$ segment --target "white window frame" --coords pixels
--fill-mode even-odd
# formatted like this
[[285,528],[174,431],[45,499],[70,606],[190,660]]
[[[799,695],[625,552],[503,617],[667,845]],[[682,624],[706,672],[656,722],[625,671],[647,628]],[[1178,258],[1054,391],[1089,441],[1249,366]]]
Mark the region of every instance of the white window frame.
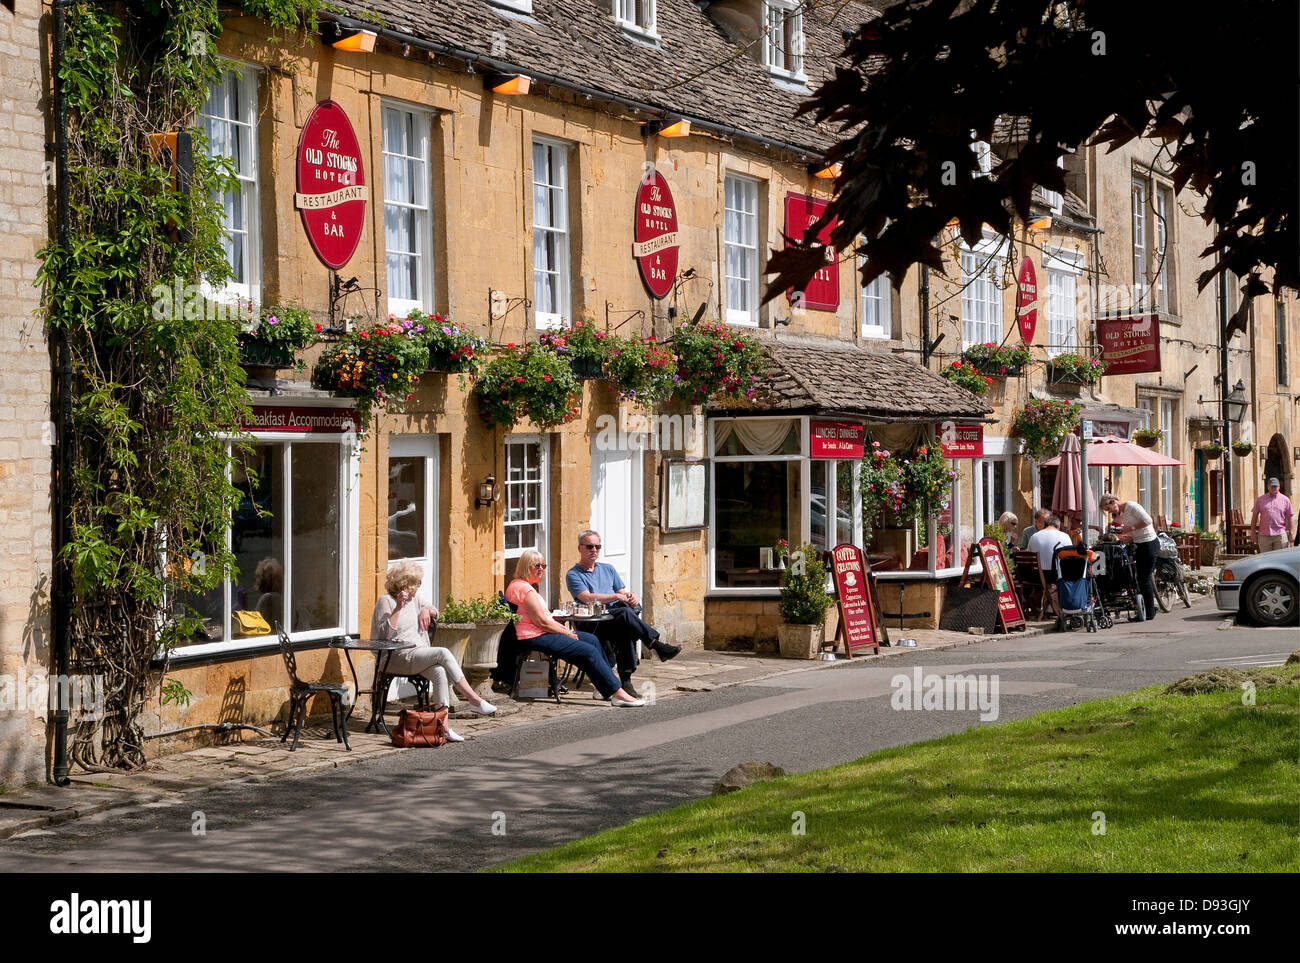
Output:
[[[547,557],[548,565],[547,574],[539,585],[539,590],[547,599],[551,573],[549,565],[557,563],[548,555],[549,533],[549,455],[546,435],[535,434],[510,434],[506,436],[503,454],[503,501],[506,509],[503,513],[503,556],[506,562],[507,582],[513,577],[515,560],[527,549],[535,549]],[[510,446],[515,445],[525,446],[534,444],[538,446],[539,468],[539,479],[538,514],[534,517],[510,521],[504,520],[508,512],[508,495],[510,486],[533,484],[524,479],[515,483],[510,481]],[[517,548],[505,548],[504,529],[511,527],[521,527],[526,525],[536,525],[538,530],[538,537],[535,543]]]
[[[976,157],[976,166],[973,177],[988,177],[992,171],[992,152],[990,143],[986,141],[975,139],[972,144],[971,148]],[[974,136],[974,130],[971,135]]]
[[[433,313],[433,228],[431,159],[432,117],[429,112],[386,100],[381,107],[381,130],[383,169],[385,262],[393,253],[388,246],[387,217],[389,208],[415,212],[415,226],[412,232],[413,252],[400,251],[396,254],[417,259],[416,284],[416,298],[410,299],[393,297],[393,275],[389,272],[387,286],[389,312],[399,317],[413,310]],[[389,198],[388,193],[390,163],[402,163],[421,172],[424,203]],[[401,116],[404,135],[410,133],[415,144],[393,145],[388,143],[390,115]]]
[[[1138,467],[1138,501],[1149,515],[1152,511],[1152,471],[1150,467]],[[1136,400],[1138,409],[1146,412],[1148,417],[1145,426],[1151,427],[1153,419],[1152,400],[1148,397],[1141,397]]]
[[[237,198],[245,226],[245,281],[229,281],[219,289],[202,282],[204,296],[221,301],[247,300],[255,304],[260,303],[262,278],[258,132],[260,71],[256,67],[232,61],[223,61],[221,74],[218,83],[223,85],[232,74],[235,78],[239,117],[250,118],[246,121],[206,112],[211,100],[211,91],[198,113],[199,124],[206,127],[205,120],[240,128],[248,131],[246,156],[231,157],[239,183]],[[222,218],[228,236],[234,233]]]
[[[1160,468],[1161,500],[1160,513],[1165,515],[1168,522],[1178,523],[1182,521],[1181,506],[1177,506],[1174,478],[1174,469],[1171,465]],[[1162,397],[1159,402],[1160,429],[1164,432],[1160,446],[1160,451],[1167,456],[1173,457],[1174,443],[1174,400]],[[1175,511],[1176,505],[1179,510]]]
[[1149,295],[1149,259],[1147,243],[1149,192],[1149,181],[1134,174],[1131,190],[1131,225],[1133,245],[1134,306],[1138,310],[1144,306]]
[[[792,0],[763,0],[762,46],[764,66],[774,75],[799,81],[807,79],[803,67],[805,45],[801,6]],[[788,31],[786,25],[792,25]]]
[[[726,302],[725,316],[727,323],[757,327],[759,320],[759,245],[761,220],[759,207],[761,195],[760,182],[756,179],[727,171],[724,176],[724,221],[723,228],[724,256],[723,271],[724,275],[723,296]],[[733,223],[739,226],[744,218],[752,221],[753,245],[744,243],[742,230],[736,240],[731,239]],[[745,274],[730,275],[728,252],[734,249],[739,252],[748,269]],[[730,290],[733,280],[741,285],[745,293],[746,308],[737,308],[731,304]],[[732,206],[731,196],[736,196],[738,202],[744,203],[752,198],[752,210]],[[735,185],[735,191],[729,189],[731,185]],[[746,197],[737,196],[743,191]]]
[[987,468],[991,480],[999,473],[1002,477],[1003,487],[1006,497],[1006,506],[1001,511],[1009,511],[1014,501],[1015,490],[1011,472],[1011,456],[1006,451],[1005,438],[996,455],[992,450],[995,446],[990,443],[993,439],[985,439],[985,455],[973,461],[973,504],[974,542],[982,538],[984,525],[996,523],[1001,514],[992,503],[996,486],[984,486],[984,474]]
[[1043,264],[1047,277],[1047,290],[1046,311],[1048,322],[1047,355],[1051,357],[1064,352],[1078,352],[1078,285],[1084,269],[1084,254],[1080,252],[1044,249]]
[[[1040,188],[1045,204],[1053,215],[1060,215],[1063,209],[1063,193],[1044,188]],[[1062,156],[1057,158],[1057,165],[1058,169],[1064,169],[1064,157]]]
[[1155,205],[1153,217],[1153,228],[1155,240],[1153,267],[1158,264],[1159,270],[1154,279],[1155,299],[1155,308],[1162,316],[1170,313],[1170,297],[1168,249],[1169,229],[1172,222],[1172,214],[1169,209],[1172,205],[1172,190],[1157,183],[1153,185],[1152,198]]
[[[961,245],[961,279],[962,329],[963,347],[988,342],[1001,343],[1004,332],[1002,290],[994,280],[1001,277],[1004,267],[1004,241],[999,238],[987,238],[973,248]],[[978,276],[973,272],[982,268]]]
[[613,0],[613,11],[615,19],[624,30],[653,40],[658,40],[656,0]]
[[[892,335],[892,286],[888,274],[881,274],[862,289],[860,300],[861,326],[861,337],[872,339],[890,339]],[[859,267],[865,265],[866,257],[859,257]],[[877,324],[870,321],[873,316]]]
[[489,6],[494,6],[525,14],[532,14],[532,0],[488,0]]
[[[535,327],[552,329],[561,328],[572,314],[570,287],[570,247],[568,162],[571,143],[534,135],[532,139],[532,168],[529,210],[531,219],[535,218],[536,208],[535,196],[538,188],[546,189],[551,200],[549,207],[553,223],[539,226],[534,220],[531,226],[533,237],[533,291]],[[543,312],[537,308],[541,303],[538,293],[537,280],[539,274],[556,276],[556,312]],[[551,266],[539,266],[536,236],[539,230],[552,234],[556,239],[554,248],[555,264]],[[544,150],[550,169],[551,181],[539,181],[535,154],[539,147]]]
[[[359,500],[360,478],[360,447],[354,433],[331,435],[308,433],[255,432],[244,436],[227,436],[227,483],[231,481],[234,444],[279,445],[282,475],[291,484],[292,446],[297,445],[335,444],[341,447],[340,470],[340,488],[343,504],[339,513],[339,567],[340,571],[339,626],[296,632],[292,631],[292,620],[287,628],[292,641],[305,642],[357,632],[357,613],[360,512]],[[227,653],[264,646],[274,635],[232,639],[231,613],[234,593],[231,580],[227,577],[222,586],[223,640],[178,647],[172,653],[186,658]],[[284,583],[283,592],[286,611],[293,612],[292,584],[293,546],[291,537],[285,537],[283,549]],[[285,493],[282,526],[286,534],[293,531],[292,494],[289,488]],[[225,531],[226,551],[232,550],[232,526],[228,521]]]

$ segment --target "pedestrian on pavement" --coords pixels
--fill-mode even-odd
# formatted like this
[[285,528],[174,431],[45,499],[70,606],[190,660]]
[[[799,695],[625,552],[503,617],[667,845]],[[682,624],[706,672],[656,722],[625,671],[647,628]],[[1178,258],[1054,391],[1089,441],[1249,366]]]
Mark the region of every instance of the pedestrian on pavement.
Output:
[[1121,527],[1120,538],[1134,546],[1137,581],[1143,600],[1146,620],[1152,620],[1156,613],[1154,572],[1159,550],[1158,535],[1154,528],[1151,517],[1140,504],[1131,501],[1121,502],[1112,494],[1103,494],[1098,504],[1099,510],[1111,514],[1115,523]]
[[1042,530],[1046,525],[1046,519],[1050,516],[1051,512],[1045,508],[1040,507],[1033,513],[1033,522],[1032,526],[1028,526],[1021,534],[1018,543],[1018,548],[1022,550],[1028,550],[1029,542],[1033,535]]
[[646,703],[627,691],[614,673],[598,638],[590,633],[576,631],[556,621],[536,587],[546,572],[547,564],[541,553],[535,550],[525,550],[517,561],[514,580],[505,589],[506,600],[517,607],[519,618],[515,628],[518,639],[529,648],[558,656],[585,672],[601,695],[617,707],[643,707]]
[[1280,492],[1280,480],[1276,477],[1268,478],[1266,493],[1257,498],[1252,509],[1251,530],[1254,534],[1257,551],[1261,553],[1278,550],[1286,547],[1287,537],[1290,532],[1293,513],[1292,505],[1288,497]]
[[[437,609],[418,594],[423,578],[423,568],[417,561],[399,561],[388,572],[385,585],[386,593],[376,601],[372,617],[371,637],[375,639],[408,641],[415,644],[415,648],[390,652],[387,670],[393,675],[421,675],[430,681],[434,704],[450,705],[449,682],[475,713],[491,716],[497,708],[480,697],[466,679],[454,655],[446,648],[432,646],[429,635],[430,626],[436,629]],[[448,741],[463,742],[465,738],[448,728]]]
[[660,632],[641,619],[641,606],[638,597],[626,587],[614,566],[597,560],[603,544],[600,534],[593,530],[584,530],[578,537],[579,560],[566,574],[566,586],[575,601],[588,606],[597,602],[606,604],[610,620],[594,623],[594,633],[601,641],[613,647],[622,688],[639,698],[630,679],[637,666],[637,641],[656,653],[663,662],[680,654],[681,647],[660,641]]

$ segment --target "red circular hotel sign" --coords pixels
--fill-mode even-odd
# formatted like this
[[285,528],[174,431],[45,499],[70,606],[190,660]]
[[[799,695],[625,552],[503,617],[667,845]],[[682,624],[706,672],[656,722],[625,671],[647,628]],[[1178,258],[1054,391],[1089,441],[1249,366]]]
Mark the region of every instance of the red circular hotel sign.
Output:
[[365,184],[360,147],[351,123],[340,106],[330,99],[318,103],[307,119],[300,138],[297,157],[297,191],[294,204],[300,211],[308,238],[319,259],[332,270],[338,270],[350,260],[359,243],[364,223],[368,189]]
[[634,253],[647,288],[654,297],[661,299],[669,294],[676,278],[679,252],[678,239],[678,222],[672,195],[667,183],[657,170],[642,179],[637,195],[634,236]]
[[1022,261],[1018,277],[1018,289],[1017,310],[1018,322],[1023,342],[1027,345],[1032,342],[1036,326],[1038,309],[1032,306],[1038,301],[1038,292],[1035,269],[1032,261],[1027,255]]

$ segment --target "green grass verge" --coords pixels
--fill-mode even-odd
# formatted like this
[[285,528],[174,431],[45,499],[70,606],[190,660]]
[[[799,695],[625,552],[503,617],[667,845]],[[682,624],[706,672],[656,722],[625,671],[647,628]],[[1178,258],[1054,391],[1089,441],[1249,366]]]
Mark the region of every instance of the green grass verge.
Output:
[[[1244,705],[1241,688],[1194,695],[1165,694],[1164,686],[1147,689],[905,747],[881,751],[833,768],[798,774],[675,808],[507,865],[503,871],[764,872],[841,871],[900,872],[1094,871],[1111,872],[1296,872],[1300,864],[1300,666],[1247,673],[1256,679],[1255,706]],[[806,833],[794,834],[795,813],[804,813]]]

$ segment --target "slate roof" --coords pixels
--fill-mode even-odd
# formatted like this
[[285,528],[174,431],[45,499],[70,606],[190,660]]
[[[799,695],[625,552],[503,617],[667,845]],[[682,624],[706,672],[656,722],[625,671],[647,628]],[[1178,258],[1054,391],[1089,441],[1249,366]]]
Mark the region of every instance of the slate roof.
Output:
[[[845,345],[841,342],[808,340],[800,343],[775,342],[768,347],[770,362],[768,373],[759,383],[754,398],[747,407],[757,414],[771,411],[855,415],[882,421],[911,421],[947,418],[976,422],[984,420],[993,411],[983,400],[902,356]],[[710,410],[738,413],[738,404],[726,403]]]
[[814,125],[809,116],[793,117],[800,103],[831,73],[844,43],[842,32],[879,15],[871,8],[854,1],[822,7],[810,3],[804,14],[807,90],[777,80],[691,0],[657,0],[658,47],[631,38],[615,21],[610,11],[593,0],[533,0],[531,15],[515,13],[481,0],[346,0],[342,5],[354,19],[368,19],[378,13],[387,29],[509,63],[524,72],[543,73],[693,119],[739,128],[745,132],[818,155],[834,141],[834,127]]

